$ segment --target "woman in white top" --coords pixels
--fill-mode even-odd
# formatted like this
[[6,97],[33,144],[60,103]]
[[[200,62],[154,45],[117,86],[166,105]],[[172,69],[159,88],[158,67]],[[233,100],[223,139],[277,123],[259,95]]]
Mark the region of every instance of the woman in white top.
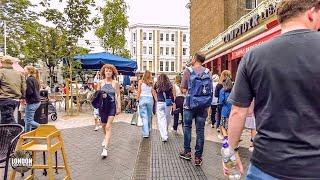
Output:
[[175,104],[173,104],[173,113],[174,119],[173,128],[174,132],[177,132],[177,130],[179,122],[179,114],[181,114],[182,120],[182,125],[183,123],[183,105],[185,97],[180,88],[181,82],[181,75],[180,77],[179,75],[175,77],[175,82],[173,86],[174,91],[176,99],[175,100]]
[[152,123],[153,103],[153,93],[154,95],[153,84],[152,73],[149,71],[145,71],[145,72],[142,78],[143,79],[138,82],[138,87],[137,98],[139,101],[139,106],[140,116],[142,119],[143,126],[142,127],[142,134],[144,138],[148,138],[152,127]]
[[[211,106],[211,126],[213,129],[216,122],[217,122],[216,119],[217,110],[218,104],[218,98],[214,96],[213,95]],[[216,74],[215,73],[212,77],[212,78],[213,89],[214,93],[219,80],[219,76]],[[217,129],[219,125],[220,124],[217,124]]]

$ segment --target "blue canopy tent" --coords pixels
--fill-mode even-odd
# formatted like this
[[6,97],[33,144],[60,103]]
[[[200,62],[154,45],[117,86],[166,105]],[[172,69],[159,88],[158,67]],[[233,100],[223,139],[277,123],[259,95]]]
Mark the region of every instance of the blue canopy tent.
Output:
[[137,68],[137,62],[133,60],[125,58],[115,55],[105,52],[102,52],[100,53],[94,53],[83,55],[77,55],[74,59],[81,62],[83,70],[84,69],[99,70],[105,64],[111,64],[115,66],[119,72],[120,74],[134,76]]

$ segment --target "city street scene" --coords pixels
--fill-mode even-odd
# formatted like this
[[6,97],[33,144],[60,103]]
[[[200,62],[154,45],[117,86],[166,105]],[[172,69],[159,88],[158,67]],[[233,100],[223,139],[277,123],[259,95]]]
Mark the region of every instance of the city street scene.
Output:
[[58,180],[62,179],[87,180],[179,180],[241,180],[320,180],[320,100],[318,96],[320,92],[320,0],[0,0],[0,180]]

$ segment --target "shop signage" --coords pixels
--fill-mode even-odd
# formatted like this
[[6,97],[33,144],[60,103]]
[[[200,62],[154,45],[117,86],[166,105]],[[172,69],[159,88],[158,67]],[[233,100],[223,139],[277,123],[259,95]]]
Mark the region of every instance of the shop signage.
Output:
[[266,9],[259,14],[257,13],[253,15],[247,20],[238,26],[234,29],[231,30],[227,35],[223,37],[224,42],[226,43],[240,36],[248,31],[253,28],[259,25],[260,22],[268,18],[272,15],[276,13],[276,4],[270,4]]

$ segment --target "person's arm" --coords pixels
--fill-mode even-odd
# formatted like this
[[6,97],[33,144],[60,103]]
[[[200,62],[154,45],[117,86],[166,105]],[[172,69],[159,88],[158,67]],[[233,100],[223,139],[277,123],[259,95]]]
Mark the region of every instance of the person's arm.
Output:
[[190,71],[188,69],[184,69],[186,70],[184,71],[181,83],[181,87],[180,88],[182,93],[185,95],[187,94],[189,79],[190,75]]
[[[251,74],[252,63],[249,63],[251,59],[251,52],[248,52],[241,61],[237,72],[235,84],[227,101],[233,105],[230,113],[228,125],[228,136],[230,147],[235,149],[238,145],[245,123],[245,119],[247,115],[248,109],[254,97],[254,92],[253,85],[251,81]],[[238,153],[236,153],[237,167],[243,175],[243,167]],[[227,175],[230,171],[224,166],[224,174]]]
[[219,104],[222,105],[224,103],[225,99],[224,91],[222,89],[219,93]]
[[155,84],[152,89],[152,93],[156,103],[158,100],[156,89],[156,88]]
[[26,81],[26,95],[28,96],[32,96],[34,93],[34,85],[31,79],[29,77]]
[[173,95],[173,104],[172,109],[173,111],[176,110],[176,106],[175,102],[176,96],[176,87],[174,83],[173,85],[172,93]]
[[21,96],[22,94],[21,99],[24,100],[25,99],[26,91],[26,80],[24,76],[22,74],[21,76]]
[[115,83],[116,89],[116,97],[117,109],[117,113],[118,115],[121,111],[121,102],[120,91],[120,87],[118,82]]
[[101,90],[101,87],[102,81],[99,81],[97,84],[97,90]]
[[138,85],[137,96],[137,100],[141,99],[140,98],[141,92],[141,87],[142,83],[141,80],[139,80]]
[[230,146],[234,149],[238,147],[239,141],[241,137],[242,132],[244,128],[245,122],[249,108],[247,107],[241,107],[233,105],[232,108],[229,118],[228,130],[229,142]]

